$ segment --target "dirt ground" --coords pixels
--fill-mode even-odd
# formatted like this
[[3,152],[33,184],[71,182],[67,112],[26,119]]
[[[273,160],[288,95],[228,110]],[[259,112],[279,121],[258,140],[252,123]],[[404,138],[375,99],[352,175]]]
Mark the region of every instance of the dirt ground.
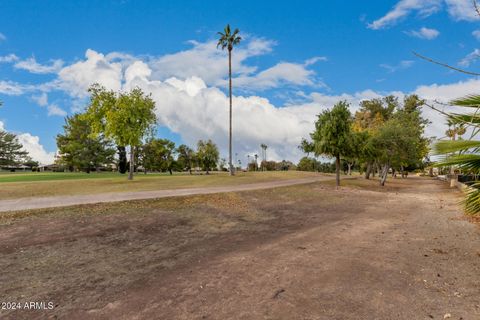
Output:
[[[463,217],[458,202],[461,195],[440,181],[410,177],[405,180],[389,180],[386,189],[380,189],[375,181],[355,180],[345,181],[346,186],[337,192],[328,182],[266,190],[165,199],[137,201],[3,214],[0,218],[0,302],[20,302],[22,310],[0,310],[1,319],[334,319],[480,319],[480,228]],[[24,303],[31,301],[52,302],[52,310],[25,310]]]

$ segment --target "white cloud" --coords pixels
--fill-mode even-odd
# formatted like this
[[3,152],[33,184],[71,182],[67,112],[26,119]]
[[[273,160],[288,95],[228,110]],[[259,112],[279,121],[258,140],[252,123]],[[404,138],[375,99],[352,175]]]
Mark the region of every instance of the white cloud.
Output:
[[16,82],[0,80],[0,93],[7,95],[21,95],[25,93],[28,89],[28,86],[23,85]]
[[480,49],[476,49],[470,53],[461,60],[458,64],[463,67],[468,67],[473,63],[480,58]]
[[421,16],[428,16],[440,10],[442,1],[440,0],[401,0],[384,16],[368,24],[368,28],[376,30],[388,27],[393,25],[397,23],[400,19],[404,18],[414,11],[418,11]]
[[328,61],[328,58],[324,56],[318,56],[306,60],[304,64],[304,66],[309,66],[314,64],[320,61]]
[[40,106],[42,107],[46,107],[46,108],[48,112],[48,116],[59,116],[63,117],[67,115],[67,112],[62,109],[56,104],[50,104],[49,105],[47,93],[43,92],[39,95],[33,96],[30,98]]
[[429,40],[432,40],[438,37],[440,33],[438,30],[434,29],[427,28],[425,27],[420,28],[422,29],[417,30],[413,30],[406,32],[409,35],[417,38]]
[[3,41],[4,41],[8,38],[2,33],[0,33],[0,42]]
[[55,104],[49,104],[47,107],[49,117],[50,116],[59,116],[63,117],[67,115],[66,111],[65,111],[59,107]]
[[[430,102],[437,101],[443,104],[440,108],[447,112],[465,112],[465,110],[457,107],[448,106],[448,104],[451,100],[473,94],[478,93],[478,89],[480,86],[480,80],[473,79],[465,81],[462,81],[455,83],[439,85],[437,84],[419,86],[414,93],[418,94],[421,97],[430,101]],[[423,111],[425,117],[431,120],[432,123],[428,126],[426,131],[429,136],[443,137],[444,133],[447,128],[445,124],[446,120],[444,116],[437,112],[427,107],[424,107]]]
[[119,62],[111,62],[102,54],[88,48],[85,55],[86,59],[65,67],[59,71],[58,87],[70,93],[72,96],[82,98],[87,96],[87,89],[94,83],[99,83],[109,89],[116,90],[120,90],[122,81],[122,64]]
[[[228,76],[228,63],[227,52],[221,50],[216,47],[216,41],[211,41],[203,43],[195,41],[189,41],[193,48],[172,54],[168,54],[152,60],[149,65],[152,70],[152,78],[159,80],[164,80],[171,77],[176,77],[180,79],[184,79],[195,76],[203,79],[209,85],[216,85]],[[255,38],[246,43],[248,45],[234,49],[232,53],[232,68],[234,75],[247,75],[255,72],[257,68],[245,64],[245,60],[248,58],[265,54],[271,52],[275,42],[270,40]]]
[[32,100],[38,104],[38,105],[43,107],[48,105],[48,97],[46,93],[44,92],[37,96],[32,96]]
[[[29,133],[18,133],[17,136],[19,141],[23,146],[24,150],[26,150],[29,154],[29,155],[33,160],[38,161],[42,164],[50,164],[54,162],[55,153],[46,151],[43,146],[40,142],[40,138]],[[0,131],[6,130],[4,123],[0,120]]]
[[474,21],[480,19],[473,5],[473,1],[469,0],[444,0],[447,5],[447,9],[450,16],[457,20]]
[[368,28],[376,30],[389,27],[396,24],[400,20],[404,18],[413,12],[417,12],[420,17],[427,17],[439,11],[444,5],[451,18],[455,20],[475,21],[479,19],[478,15],[475,11],[472,0],[400,0],[389,12],[382,17],[368,24]]
[[473,36],[478,40],[480,40],[480,30],[474,30],[472,33]]
[[390,73],[393,73],[397,71],[407,69],[411,67],[414,63],[414,61],[410,60],[402,60],[398,65],[380,64],[379,66],[385,69]]
[[30,157],[34,160],[39,162],[42,164],[50,164],[54,162],[55,152],[47,152],[43,146],[40,142],[40,138],[29,133],[22,133],[17,135],[19,142],[23,145],[24,149],[28,152]]
[[50,65],[43,65],[38,63],[34,57],[32,57],[25,60],[20,60],[14,64],[15,69],[20,69],[25,70],[32,73],[39,74],[57,73],[60,70],[64,63],[62,60],[53,60]]
[[0,56],[0,63],[11,63],[19,60],[19,58],[14,54],[9,54],[5,56]]
[[[306,69],[304,64],[297,64],[295,63],[281,62],[272,67],[262,71],[257,74],[250,76],[240,76],[233,79],[236,88],[262,90],[276,88],[285,85],[310,86],[325,86],[323,82],[314,78],[315,72],[311,70]],[[218,84],[224,85],[228,85],[226,80]]]

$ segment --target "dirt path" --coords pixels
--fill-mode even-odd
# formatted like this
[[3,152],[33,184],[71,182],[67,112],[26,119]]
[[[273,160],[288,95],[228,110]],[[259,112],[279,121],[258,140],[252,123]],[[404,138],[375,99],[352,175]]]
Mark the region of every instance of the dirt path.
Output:
[[350,186],[336,192],[328,182],[256,191],[128,203],[123,207],[115,207],[111,204],[86,206],[80,213],[47,213],[0,226],[0,263],[1,301],[54,301],[55,309],[46,311],[0,311],[1,319],[41,319],[49,317],[63,319],[342,319],[480,319],[480,229],[463,218],[458,206],[459,194],[439,181],[410,178],[391,181],[386,189],[379,189],[376,182],[352,180]]
[[222,192],[234,192],[252,190],[257,190],[302,184],[330,179],[332,177],[324,176],[321,177],[285,180],[229,186],[180,189],[149,191],[105,193],[85,195],[43,197],[25,198],[21,198],[5,200],[0,200],[0,212],[61,207],[86,204],[113,202],[132,200],[149,199],[184,196],[193,195],[210,194]]

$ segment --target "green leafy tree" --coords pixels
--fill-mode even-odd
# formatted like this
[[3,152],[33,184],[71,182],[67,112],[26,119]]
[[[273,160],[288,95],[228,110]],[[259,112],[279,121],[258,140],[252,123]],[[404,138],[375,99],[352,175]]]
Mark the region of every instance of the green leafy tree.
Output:
[[216,167],[219,160],[219,151],[217,145],[210,139],[207,141],[200,140],[197,145],[197,156],[199,161],[208,175],[210,170]]
[[175,149],[175,143],[167,139],[161,139],[151,138],[142,146],[141,151],[142,162],[146,174],[147,170],[151,171],[168,171],[171,175],[175,165],[175,161],[174,157]]
[[229,167],[230,175],[234,175],[234,167],[232,161],[232,66],[231,62],[232,58],[232,53],[234,46],[238,45],[242,39],[239,35],[239,29],[235,29],[232,34],[229,23],[224,29],[224,32],[218,32],[219,38],[217,45],[217,49],[219,46],[223,50],[228,49],[229,73]]
[[298,147],[301,151],[305,153],[307,158],[308,158],[310,153],[314,153],[314,143],[307,140],[308,139],[303,138],[302,139],[299,146]]
[[28,152],[23,149],[23,145],[19,142],[17,137],[15,134],[4,131],[0,131],[0,165],[5,166],[11,166],[16,165],[22,163],[27,160]]
[[116,93],[98,85],[94,85],[89,88],[90,98],[90,104],[87,109],[86,116],[92,126],[93,135],[103,134],[108,138],[113,139],[118,146],[130,146],[130,157],[129,174],[128,179],[132,181],[135,165],[135,149],[141,146],[144,138],[148,133],[151,133],[156,122],[156,116],[154,112],[155,104],[150,95],[145,95],[141,89],[136,88],[127,93]]
[[300,171],[317,171],[318,169],[318,162],[314,159],[308,157],[305,157],[301,158],[297,166],[297,170]]
[[184,144],[178,146],[176,152],[178,156],[177,157],[177,163],[180,169],[183,170],[188,170],[191,175],[192,173],[192,169],[195,162],[195,151],[186,145]]
[[424,129],[428,121],[422,118],[419,109],[401,109],[388,121],[380,128],[374,138],[374,144],[378,153],[378,161],[382,164],[383,168],[381,172],[380,185],[384,185],[390,168],[394,169],[398,168],[402,173],[403,178],[405,168],[410,167],[414,168],[420,166],[428,153],[428,149],[429,139],[424,137]]
[[336,183],[337,189],[340,185],[340,161],[342,157],[350,153],[351,145],[351,115],[349,109],[349,104],[345,101],[340,101],[331,110],[327,110],[318,115],[318,118],[315,124],[315,131],[311,134],[314,144],[315,154],[329,156],[335,158],[336,172]]
[[56,140],[60,156],[59,162],[67,167],[74,168],[88,172],[93,168],[97,170],[101,167],[113,163],[115,151],[111,141],[105,138],[102,134],[92,137],[92,132],[91,127],[86,118],[80,114],[76,114],[65,118],[64,133],[57,135]]

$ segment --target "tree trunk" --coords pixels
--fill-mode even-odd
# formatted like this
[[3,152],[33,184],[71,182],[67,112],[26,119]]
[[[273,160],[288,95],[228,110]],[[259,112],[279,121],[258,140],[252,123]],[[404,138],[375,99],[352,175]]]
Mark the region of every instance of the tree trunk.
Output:
[[340,156],[336,156],[336,188],[339,189],[340,185]]
[[348,175],[351,175],[351,169],[353,164],[349,163],[347,163],[348,169]]
[[383,186],[384,186],[388,175],[389,165],[387,162],[384,166],[380,181],[380,185]]
[[365,174],[365,178],[367,179],[370,179],[370,175],[372,170],[372,165],[370,161],[369,163],[368,161],[366,170]]
[[129,171],[128,180],[133,180],[134,166],[134,155],[135,149],[132,145],[130,148],[130,166]]
[[229,49],[229,160],[230,176],[234,176],[234,171],[232,161],[232,76],[231,55],[231,49]]

